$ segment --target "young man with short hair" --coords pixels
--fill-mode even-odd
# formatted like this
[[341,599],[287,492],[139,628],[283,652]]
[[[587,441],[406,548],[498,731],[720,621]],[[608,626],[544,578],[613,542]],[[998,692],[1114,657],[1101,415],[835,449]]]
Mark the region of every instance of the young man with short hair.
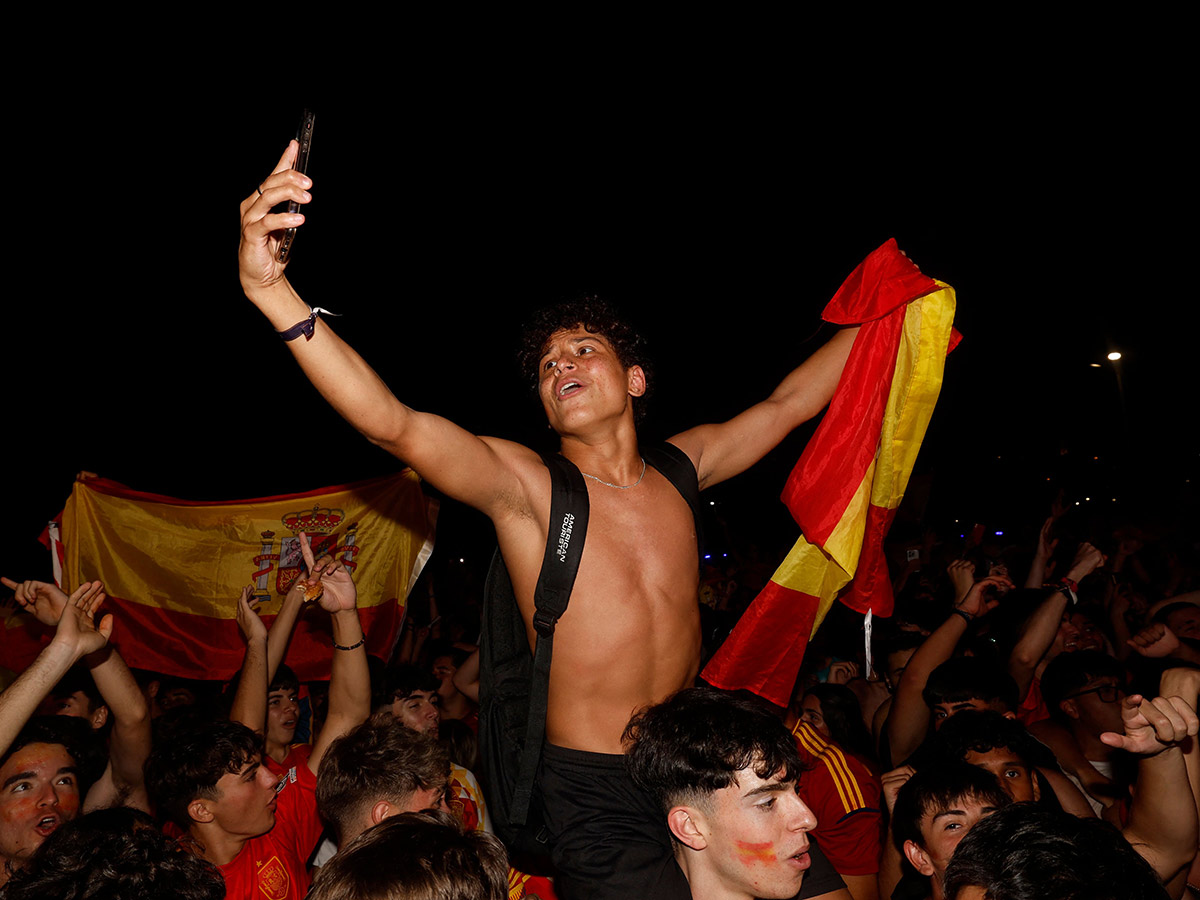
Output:
[[[802,766],[793,738],[779,720],[759,703],[712,689],[690,688],[636,714],[625,731],[626,759],[632,779],[655,803],[669,830],[648,832],[647,838],[671,843],[675,862],[684,874],[694,900],[749,900],[753,898],[850,898],[840,878],[811,842],[809,835],[817,820],[797,793],[796,782]],[[658,875],[667,882],[670,871]],[[635,795],[626,802],[643,802]]]
[[[369,710],[369,677],[354,584],[341,563],[327,556],[315,561],[308,542],[302,535],[301,544],[310,583],[320,582],[324,590],[318,602],[331,616],[333,643],[329,711],[324,727],[314,743],[307,764],[294,766],[280,779],[263,765],[263,737],[240,722],[218,722],[188,729],[154,751],[147,768],[147,779],[159,808],[195,844],[201,855],[222,870],[230,900],[257,900],[264,895],[276,900],[302,900],[310,884],[305,865],[322,832],[315,796],[317,770],[330,743],[364,720]],[[247,642],[247,656],[234,707],[246,709],[252,697],[264,703],[267,685],[267,628],[242,595],[238,608],[238,621]]]
[[[635,409],[650,387],[639,338],[599,302],[552,307],[529,334],[526,358],[550,426],[561,438],[561,453],[586,476],[590,514],[585,550],[567,610],[555,632],[545,731],[547,745],[567,751],[543,766],[564,776],[589,764],[598,778],[620,770],[621,734],[632,712],[694,682],[700,660],[698,547],[693,511],[669,479],[644,461],[635,424]],[[282,229],[302,226],[304,215],[271,212],[281,201],[311,202],[311,178],[292,169],[299,145],[291,143],[273,171],[241,205],[240,279],[246,294],[288,344],[311,381],[338,412],[369,439],[403,461],[445,494],[486,514],[495,526],[499,545],[532,645],[535,588],[550,534],[551,474],[538,453],[512,441],[474,435],[447,420],[403,405],[361,357],[336,336],[289,284],[276,254]],[[721,483],[750,467],[829,402],[858,329],[844,329],[783,380],[771,396],[728,421],[689,429],[669,439],[691,468],[701,489]],[[593,879],[574,890],[572,873],[601,839],[620,842],[622,831],[634,836],[643,824],[607,802],[607,793],[562,793],[541,787],[565,896],[623,896],[619,889]],[[476,342],[467,327],[442,339],[457,352]],[[463,376],[465,385],[495,366],[492,347],[481,370]],[[679,883],[665,897],[686,896],[686,885]]]
[[433,737],[415,732],[384,713],[376,715],[334,742],[327,752],[318,775],[316,794],[318,810],[332,828],[339,848],[343,848],[364,831],[393,815],[432,809],[445,809],[451,766],[449,757]]
[[[0,698],[0,886],[7,880],[60,825],[76,818],[90,793],[80,773],[80,753],[66,733],[72,730],[81,735],[87,731],[83,723],[52,716],[29,720],[50,689],[82,658],[102,652],[112,633],[112,616],[106,616],[97,623],[94,617],[104,596],[98,583],[86,583],[55,607],[55,636]],[[98,794],[107,801],[109,792],[102,787]],[[18,586],[18,602],[22,599],[24,586]]]
[[981,768],[963,763],[949,764],[918,770],[900,789],[893,810],[891,828],[895,846],[919,874],[929,879],[927,897],[931,900],[945,900],[943,885],[946,867],[959,841],[979,821],[1011,802],[994,776]]

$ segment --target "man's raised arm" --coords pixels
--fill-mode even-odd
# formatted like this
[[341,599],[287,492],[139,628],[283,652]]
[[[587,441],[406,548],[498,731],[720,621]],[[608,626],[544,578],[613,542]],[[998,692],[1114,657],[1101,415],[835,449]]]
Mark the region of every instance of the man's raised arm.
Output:
[[[322,319],[315,319],[311,339],[299,335],[288,343],[308,378],[340,415],[369,439],[416,469],[420,475],[445,493],[490,515],[504,511],[502,504],[520,503],[527,493],[515,470],[521,460],[540,466],[537,455],[519,445],[490,438],[481,439],[438,416],[418,412],[402,404],[360,355],[338,338]],[[282,229],[303,225],[304,214],[271,213],[273,205],[292,199],[304,205],[311,200],[311,179],[291,169],[298,145],[292,141],[271,174],[241,205],[240,279],[247,297],[264,313],[276,331],[283,332],[310,318],[311,310],[286,279],[285,266],[275,259]]]
[[843,329],[788,375],[768,398],[724,423],[698,426],[668,439],[689,456],[696,468],[701,489],[713,486],[746,470],[778,445],[787,434],[816,415],[829,403],[845,365],[858,327]]

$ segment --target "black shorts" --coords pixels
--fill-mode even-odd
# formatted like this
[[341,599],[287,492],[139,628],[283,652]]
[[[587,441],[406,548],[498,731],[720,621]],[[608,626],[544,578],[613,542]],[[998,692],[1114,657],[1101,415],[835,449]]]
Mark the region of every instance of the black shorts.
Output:
[[601,754],[545,745],[540,782],[545,818],[553,844],[553,858],[558,874],[554,889],[563,900],[628,900],[632,898],[655,898],[659,900],[690,900],[691,895],[686,878],[676,863],[664,813],[628,777],[622,755]]

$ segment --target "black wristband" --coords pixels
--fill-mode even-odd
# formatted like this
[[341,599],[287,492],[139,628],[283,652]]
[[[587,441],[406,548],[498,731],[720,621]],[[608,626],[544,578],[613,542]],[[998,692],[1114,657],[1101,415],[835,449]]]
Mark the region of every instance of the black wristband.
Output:
[[315,329],[315,322],[321,313],[335,316],[340,315],[317,306],[311,309],[309,316],[284,331],[276,332],[285,342],[289,342],[303,335],[307,341],[312,339]]
[[955,608],[952,612],[952,614],[962,617],[968,625],[973,621],[974,616],[959,608]]
[[364,645],[365,641],[365,636],[354,644],[349,646],[340,645],[335,642],[333,643],[333,647],[338,650],[345,651],[352,651]]

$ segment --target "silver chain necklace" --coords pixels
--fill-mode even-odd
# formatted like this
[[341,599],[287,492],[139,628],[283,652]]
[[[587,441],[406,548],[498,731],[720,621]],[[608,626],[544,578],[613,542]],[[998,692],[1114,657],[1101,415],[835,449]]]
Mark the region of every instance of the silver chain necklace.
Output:
[[646,472],[646,462],[644,458],[640,458],[642,462],[643,466],[642,472],[637,481],[631,484],[624,485],[614,484],[603,480],[595,476],[581,471],[581,474],[588,478],[610,487],[623,490],[627,490],[638,486],[642,481]]

